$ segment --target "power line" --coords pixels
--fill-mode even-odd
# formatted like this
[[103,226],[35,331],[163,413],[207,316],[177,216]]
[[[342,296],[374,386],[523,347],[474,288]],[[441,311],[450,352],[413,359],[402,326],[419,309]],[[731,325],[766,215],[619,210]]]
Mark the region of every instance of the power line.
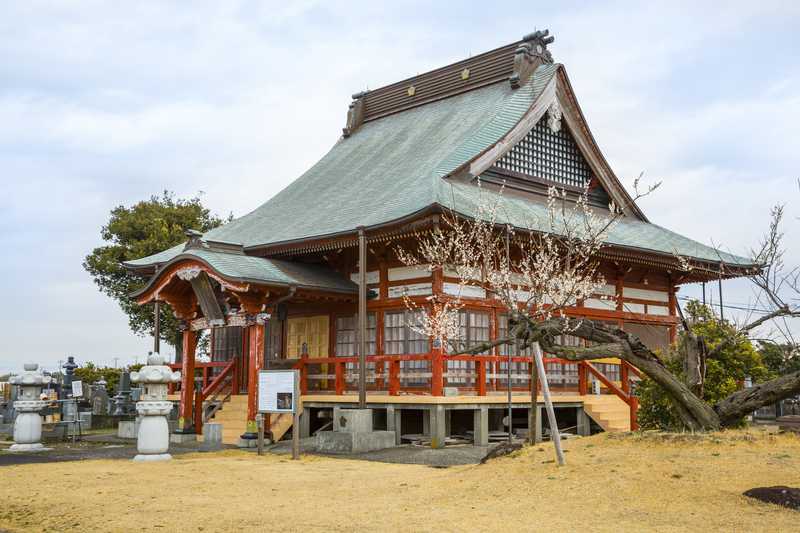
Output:
[[[749,307],[745,304],[741,304],[737,305],[728,303],[722,306],[726,308],[740,310],[765,314],[772,313],[773,310],[754,307]],[[685,301],[697,300],[698,299],[686,296],[678,296],[678,299]]]

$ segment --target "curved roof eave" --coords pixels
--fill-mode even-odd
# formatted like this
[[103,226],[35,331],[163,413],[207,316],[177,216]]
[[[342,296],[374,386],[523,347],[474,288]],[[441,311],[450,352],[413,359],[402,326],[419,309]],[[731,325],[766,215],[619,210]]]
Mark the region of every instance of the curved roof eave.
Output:
[[[231,283],[260,285],[261,286],[287,288],[294,287],[300,289],[313,290],[346,294],[357,294],[357,286],[348,280],[343,279],[351,284],[352,288],[346,288],[330,284],[314,283],[305,283],[301,281],[271,279],[266,277],[236,276],[225,272],[212,262],[203,257],[193,253],[183,253],[174,257],[162,265],[160,271],[149,279],[146,285],[140,289],[129,294],[133,298],[137,298],[151,290],[171,267],[182,262],[194,262],[202,264],[221,278]],[[240,255],[239,257],[275,263],[275,260],[251,256]],[[303,269],[305,265],[295,264],[296,268]]]

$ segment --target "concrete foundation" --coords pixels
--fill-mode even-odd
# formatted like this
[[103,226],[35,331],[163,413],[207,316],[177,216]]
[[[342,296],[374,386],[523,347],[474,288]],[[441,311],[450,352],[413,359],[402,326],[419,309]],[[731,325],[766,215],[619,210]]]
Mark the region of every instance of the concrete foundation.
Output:
[[361,453],[393,447],[396,442],[396,431],[373,431],[373,409],[350,409],[335,407],[333,411],[333,430],[317,433],[317,450],[326,453]]
[[170,442],[173,443],[180,444],[188,442],[194,442],[198,439],[196,434],[176,433],[171,433],[170,436]]
[[446,412],[443,405],[435,405],[430,408],[429,413],[429,423],[432,448],[442,448],[445,446],[445,442],[447,435],[447,429]]
[[394,431],[347,432],[324,431],[317,434],[316,439],[316,446],[318,451],[325,453],[340,453],[344,454],[369,452],[394,447],[396,438]]
[[578,435],[583,436],[589,436],[591,433],[591,428],[589,416],[588,416],[583,408],[579,408],[577,411],[577,431]]
[[[240,448],[257,448],[258,444],[258,439],[249,439],[239,438],[237,445]],[[266,445],[272,441],[265,437],[264,441]]]
[[360,433],[371,432],[373,428],[373,409],[347,409],[336,407],[333,411],[333,432]]
[[203,426],[203,440],[199,448],[204,451],[214,451],[221,450],[222,448],[223,425],[218,423],[208,423]]
[[473,411],[473,444],[476,446],[488,446],[489,423],[488,408],[487,406],[481,406],[480,408]]

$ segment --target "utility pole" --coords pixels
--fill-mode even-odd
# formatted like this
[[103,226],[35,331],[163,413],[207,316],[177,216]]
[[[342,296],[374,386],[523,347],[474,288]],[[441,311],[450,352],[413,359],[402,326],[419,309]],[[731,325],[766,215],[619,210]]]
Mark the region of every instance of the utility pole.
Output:
[[[511,444],[513,439],[513,415],[512,392],[512,352],[518,354],[519,348],[519,343],[515,334],[514,349],[508,349],[507,360],[507,391],[508,443]],[[510,272],[510,225],[506,225],[505,251],[506,255],[506,267]],[[511,327],[510,320],[513,315],[509,314],[508,330],[511,331]]]
[[366,337],[367,327],[367,263],[367,248],[365,231],[363,226],[358,228],[359,256],[359,292],[358,309],[359,353],[359,409],[366,409],[366,351],[367,341]]
[[[157,299],[154,303],[154,344],[153,353],[160,353],[160,303]],[[155,275],[159,274],[158,273],[158,266],[155,270]]]

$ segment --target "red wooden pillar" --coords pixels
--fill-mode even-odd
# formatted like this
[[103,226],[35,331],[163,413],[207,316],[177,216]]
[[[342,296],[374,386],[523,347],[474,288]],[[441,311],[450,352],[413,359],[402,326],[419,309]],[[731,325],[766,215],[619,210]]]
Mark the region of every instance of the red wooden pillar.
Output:
[[182,433],[194,433],[195,430],[192,425],[192,415],[194,400],[194,381],[196,338],[196,333],[188,329],[183,330],[182,345],[182,357],[181,380],[180,403],[180,409],[177,432]]
[[246,330],[248,337],[248,410],[246,432],[242,437],[248,439],[257,438],[258,432],[256,417],[257,413],[258,383],[258,373],[261,368],[261,363],[263,359],[264,347],[264,324],[256,323],[248,325]]
[[345,391],[346,387],[344,363],[338,361],[334,363],[335,371],[335,391],[336,395],[343,395]]
[[621,360],[620,367],[620,373],[621,385],[622,389],[626,394],[630,394],[630,390],[629,371],[628,364],[625,360]]
[[584,361],[578,362],[578,381],[579,395],[586,395],[588,391],[588,370]]
[[487,364],[485,360],[480,360],[480,359],[476,361],[477,373],[477,394],[480,396],[486,396],[486,366]]
[[[670,316],[675,317],[677,316],[677,306],[676,293],[678,289],[674,286],[670,279],[669,300],[669,312]],[[677,326],[678,325],[674,324],[669,327],[670,343],[673,344],[677,341]]]
[[203,400],[202,389],[195,393],[194,407],[193,414],[193,422],[194,432],[197,434],[202,434],[203,422],[202,418],[203,410]]
[[631,396],[629,401],[630,413],[630,427],[631,431],[635,431],[639,429],[638,420],[638,398],[635,396]]
[[444,364],[443,351],[442,347],[434,347],[431,356],[431,392],[432,396],[443,396],[443,368]]
[[398,359],[392,359],[389,363],[389,395],[398,395],[400,390],[400,363]]

